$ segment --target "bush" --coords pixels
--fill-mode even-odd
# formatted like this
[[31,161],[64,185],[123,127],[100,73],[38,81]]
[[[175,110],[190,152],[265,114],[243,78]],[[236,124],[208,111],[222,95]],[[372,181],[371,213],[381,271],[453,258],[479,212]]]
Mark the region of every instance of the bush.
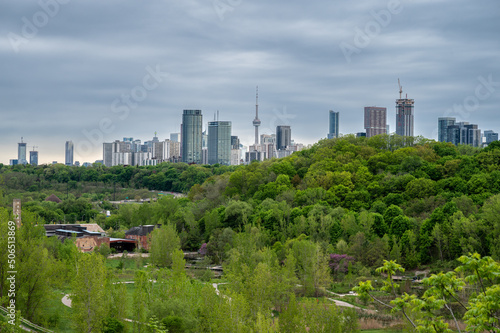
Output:
[[169,333],[180,333],[185,332],[185,326],[182,318],[178,316],[171,315],[166,317],[162,320],[163,326],[167,329]]

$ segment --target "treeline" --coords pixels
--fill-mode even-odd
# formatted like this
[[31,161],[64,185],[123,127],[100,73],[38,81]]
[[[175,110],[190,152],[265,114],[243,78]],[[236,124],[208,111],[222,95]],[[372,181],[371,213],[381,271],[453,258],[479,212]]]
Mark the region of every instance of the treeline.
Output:
[[106,167],[100,164],[95,164],[90,167],[78,167],[59,164],[34,166],[30,165],[24,165],[6,166],[0,163],[0,184],[5,192],[18,191],[38,192],[46,189],[59,188],[57,184],[65,184],[71,190],[83,184],[94,185],[94,190],[100,186],[117,186],[125,188],[144,189],[163,191],[186,192],[195,184],[201,184],[209,177],[227,172],[233,169],[232,167],[217,165],[190,165],[183,163],[163,163],[156,166],[135,167],[131,166],[122,166]]
[[330,249],[332,253],[353,255],[359,267],[378,267],[384,259],[395,259],[409,269],[423,264],[451,260],[470,252],[500,258],[500,222],[497,217],[500,209],[500,145],[495,143],[484,149],[441,143],[420,139],[410,147],[408,143],[391,146],[391,136],[378,136],[368,139],[349,136],[339,139],[323,140],[312,147],[286,158],[238,167],[235,171],[212,177],[200,185],[194,185],[188,195],[191,200],[179,229],[193,236],[198,233],[210,244],[226,228],[237,231],[249,224],[260,227],[267,236],[270,245],[298,237],[302,234]]
[[[435,142],[420,138],[408,141],[397,137],[381,135],[367,139],[350,136],[337,139],[320,141],[311,148],[282,159],[275,159],[232,168],[221,166],[201,166],[167,163],[152,167],[120,167],[105,168],[99,165],[91,168],[79,168],[57,165],[34,167],[28,166],[0,167],[4,190],[8,191],[14,178],[19,176],[47,181],[95,181],[111,179],[127,186],[143,186],[179,191],[190,188],[188,200],[161,199],[157,204],[111,206],[105,202],[92,206],[88,193],[60,204],[42,203],[42,197],[22,204],[26,209],[37,214],[48,223],[55,221],[94,220],[107,229],[122,230],[136,225],[160,223],[176,225],[183,249],[196,250],[204,243],[215,244],[224,233],[242,231],[248,223],[259,228],[266,235],[268,247],[303,235],[329,249],[330,253],[353,255],[359,268],[380,266],[383,259],[394,259],[410,268],[434,262],[452,260],[471,251],[500,258],[500,245],[495,241],[500,235],[500,226],[496,218],[500,197],[500,147],[496,142],[484,149]],[[98,213],[104,210],[112,210],[112,217],[108,218]]]

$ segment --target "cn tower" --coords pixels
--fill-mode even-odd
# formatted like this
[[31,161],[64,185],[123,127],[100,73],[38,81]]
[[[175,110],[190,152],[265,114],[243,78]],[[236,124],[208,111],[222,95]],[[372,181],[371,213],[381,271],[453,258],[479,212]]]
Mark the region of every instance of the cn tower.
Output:
[[257,85],[256,92],[256,115],[254,120],[253,121],[253,125],[255,128],[255,145],[258,145],[259,143],[259,137],[258,128],[261,124],[261,122],[259,118],[258,117],[258,87]]

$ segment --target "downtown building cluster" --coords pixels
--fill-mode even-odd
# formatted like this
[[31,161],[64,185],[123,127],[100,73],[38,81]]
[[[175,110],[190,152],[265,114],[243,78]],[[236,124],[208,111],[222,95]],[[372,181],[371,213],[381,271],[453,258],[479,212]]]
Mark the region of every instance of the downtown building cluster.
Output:
[[103,143],[103,160],[101,162],[106,166],[127,165],[138,166],[155,165],[165,161],[178,162],[180,158],[180,146],[178,133],[172,133],[170,139],[160,141],[156,135],[152,139],[143,143],[139,140],[131,137],[122,139],[122,141],[118,140],[108,143]]
[[440,117],[438,120],[438,142],[450,142],[456,145],[461,144],[470,145],[476,147],[484,147],[494,141],[498,141],[498,133],[491,130],[487,130],[482,134],[477,124],[471,124],[468,122],[457,122],[455,117]]
[[105,166],[128,165],[136,166],[155,165],[164,162],[182,162],[190,164],[204,164],[237,165],[249,163],[255,160],[261,161],[275,157],[278,158],[287,156],[296,151],[303,149],[303,145],[294,143],[291,136],[291,127],[287,125],[279,125],[276,129],[276,133],[259,135],[258,130],[261,122],[258,118],[258,94],[257,92],[256,105],[256,117],[252,123],[255,128],[255,143],[247,148],[241,144],[238,136],[232,135],[232,121],[220,121],[218,111],[213,121],[208,122],[205,131],[203,127],[203,115],[201,110],[183,110],[181,128],[180,133],[172,133],[168,139],[162,141],[156,136],[150,141],[142,142],[131,138],[124,138],[123,141],[117,140],[113,142],[103,143],[103,158],[102,162]]

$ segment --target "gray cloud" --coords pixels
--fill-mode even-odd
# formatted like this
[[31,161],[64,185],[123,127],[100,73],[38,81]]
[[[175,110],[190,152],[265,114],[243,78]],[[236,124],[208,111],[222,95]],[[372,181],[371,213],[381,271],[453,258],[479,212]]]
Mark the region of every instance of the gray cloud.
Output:
[[[101,119],[111,119],[113,130],[102,137],[108,141],[128,136],[148,140],[156,130],[160,138],[169,138],[169,133],[179,131],[182,109],[201,108],[207,122],[218,109],[222,118],[233,121],[233,133],[249,145],[253,140],[252,122],[255,102],[255,86],[259,84],[261,126],[270,130],[279,122],[278,115],[285,113],[285,119],[292,127],[292,135],[298,142],[313,143],[326,136],[328,109],[340,110],[341,132],[351,133],[363,130],[362,112],[365,105],[387,106],[389,123],[394,131],[395,100],[398,96],[397,78],[401,78],[404,93],[415,100],[415,133],[434,139],[438,118],[452,109],[452,115],[477,124],[483,129],[500,130],[500,125],[495,116],[500,100],[500,85],[471,112],[453,115],[453,106],[462,104],[468,96],[473,96],[480,77],[492,76],[495,83],[500,81],[499,61],[500,43],[498,38],[500,3],[494,0],[478,2],[445,0],[439,1],[401,0],[401,13],[391,15],[390,21],[347,61],[339,45],[344,42],[354,46],[357,29],[363,30],[375,20],[372,13],[387,9],[390,1],[327,1],[306,2],[294,0],[286,2],[207,0],[161,1],[142,2],[129,0],[89,1],[66,0],[57,13],[15,52],[9,41],[9,32],[21,36],[25,18],[32,23],[35,15],[42,10],[38,2],[6,0],[0,4],[0,117],[0,162],[6,163],[17,154],[17,143],[22,135],[29,144],[39,146],[41,162],[63,161],[65,140],[72,140],[77,144],[88,139],[83,132],[98,129]],[[113,110],[113,102],[143,83],[148,67],[158,66],[169,75],[122,120]],[[95,146],[91,153],[76,152],[80,161],[93,161],[101,158],[101,146]],[[226,3],[225,12],[214,8],[214,3]]]

